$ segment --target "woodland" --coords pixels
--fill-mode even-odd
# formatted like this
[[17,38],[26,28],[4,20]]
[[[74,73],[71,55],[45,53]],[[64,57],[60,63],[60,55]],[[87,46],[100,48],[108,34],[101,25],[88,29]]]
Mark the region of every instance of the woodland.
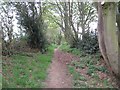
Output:
[[46,0],[42,2],[38,1],[30,2],[25,1],[23,2],[8,2],[0,1],[0,33],[1,38],[0,42],[1,48],[1,58],[0,81],[0,87],[3,88],[119,88],[120,86],[120,41],[120,1],[116,2],[94,2],[94,0],[86,2],[82,2],[78,1],[74,2],[71,0],[68,2],[64,2],[60,0],[55,0],[52,2]]

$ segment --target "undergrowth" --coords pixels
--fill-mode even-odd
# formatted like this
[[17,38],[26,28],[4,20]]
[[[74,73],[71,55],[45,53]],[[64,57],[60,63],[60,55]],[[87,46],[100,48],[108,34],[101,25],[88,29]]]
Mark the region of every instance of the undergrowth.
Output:
[[114,87],[114,83],[111,80],[110,75],[109,77],[109,72],[105,66],[104,67],[104,63],[101,63],[100,53],[91,54],[87,54],[84,52],[78,49],[74,48],[70,48],[69,44],[68,46],[67,43],[63,43],[65,44],[62,44],[60,48],[62,51],[69,52],[75,55],[80,56],[80,60],[78,61],[79,60],[74,60],[68,65],[69,71],[73,76],[73,87],[76,88],[87,88],[91,87],[95,88],[93,87],[100,88],[112,88]]

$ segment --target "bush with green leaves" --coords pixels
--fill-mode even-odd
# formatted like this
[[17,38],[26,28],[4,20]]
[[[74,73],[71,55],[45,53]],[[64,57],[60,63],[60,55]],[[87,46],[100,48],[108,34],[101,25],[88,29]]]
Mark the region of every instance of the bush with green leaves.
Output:
[[77,47],[78,48],[82,49],[84,51],[89,54],[93,54],[97,52],[98,50],[99,52],[99,47],[98,42],[97,35],[92,32],[90,33],[85,33],[83,36],[82,40],[79,40]]

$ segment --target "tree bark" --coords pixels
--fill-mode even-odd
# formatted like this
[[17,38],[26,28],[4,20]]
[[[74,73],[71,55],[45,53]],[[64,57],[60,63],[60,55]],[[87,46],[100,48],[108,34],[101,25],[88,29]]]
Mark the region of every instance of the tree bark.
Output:
[[119,12],[117,14],[117,18],[116,18],[118,29],[117,33],[118,35],[118,47],[119,45],[118,49],[119,47],[118,52],[118,60],[119,66],[118,64],[119,72],[119,76],[120,74],[120,9],[119,11],[120,7],[120,4],[118,8]]
[[98,37],[99,47],[102,55],[108,67],[110,68],[110,64],[107,56],[105,44],[104,39],[104,30],[103,21],[103,17],[102,13],[103,13],[101,4],[99,1],[98,6]]
[[108,58],[111,66],[112,71],[118,76],[118,40],[116,32],[117,31],[116,22],[116,3],[112,2],[108,2],[104,4],[106,6],[103,6],[103,15],[104,29],[105,29],[104,31],[104,35],[105,39],[104,37],[106,49]]
[[[98,38],[100,50],[104,59],[109,67],[110,71],[114,72],[114,74],[118,77],[120,77],[118,61],[119,52],[118,49],[119,51],[118,44],[118,36],[116,32],[117,32],[116,21],[116,3],[114,2],[107,2],[102,6],[101,7],[101,2],[99,2],[98,5]],[[119,28],[119,23],[118,26]]]

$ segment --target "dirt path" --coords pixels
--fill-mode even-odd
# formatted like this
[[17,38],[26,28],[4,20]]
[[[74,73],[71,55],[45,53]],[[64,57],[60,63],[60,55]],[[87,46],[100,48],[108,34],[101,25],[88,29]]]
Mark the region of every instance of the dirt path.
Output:
[[72,88],[72,77],[69,73],[68,69],[67,68],[67,64],[72,60],[74,56],[68,53],[65,53],[57,49],[55,49],[54,54],[54,56],[52,62],[48,71],[48,77],[46,81],[46,88]]

